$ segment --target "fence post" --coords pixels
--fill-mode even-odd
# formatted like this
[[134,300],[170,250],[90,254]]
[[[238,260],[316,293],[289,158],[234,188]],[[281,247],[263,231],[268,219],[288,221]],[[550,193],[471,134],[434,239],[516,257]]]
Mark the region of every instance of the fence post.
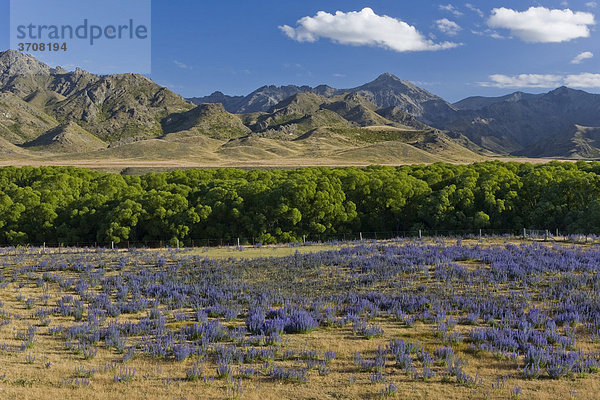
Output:
[[545,230],[545,239],[543,240],[547,241],[548,240],[549,232],[548,230]]
[[240,239],[238,236],[237,241],[237,247],[240,248]]
[[111,241],[111,249],[114,250],[114,241]]
[[479,229],[479,240],[483,239],[482,238],[482,229]]
[[556,237],[560,236],[559,235],[559,228],[556,228]]
[[359,233],[360,241],[364,240],[363,239],[362,234],[362,232]]
[[526,238],[526,228],[523,228],[523,240],[527,239]]
[[419,239],[422,239],[422,232],[420,228],[418,234],[419,232]]
[[176,242],[177,250],[181,249],[180,248],[179,244],[179,240],[180,239],[176,238]]
[[43,245],[43,253],[47,252],[46,251],[46,242],[44,242]]
[[305,245],[306,241],[306,235],[303,235],[303,242]]

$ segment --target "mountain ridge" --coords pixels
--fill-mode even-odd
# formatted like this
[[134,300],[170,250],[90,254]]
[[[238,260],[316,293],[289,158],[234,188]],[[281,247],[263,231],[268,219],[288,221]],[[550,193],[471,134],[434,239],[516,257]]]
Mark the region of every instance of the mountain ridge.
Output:
[[567,130],[574,125],[591,126],[600,126],[600,95],[593,94],[580,90],[568,88],[563,86],[543,94],[527,96],[517,100],[495,101],[479,110],[458,110],[453,117],[442,124],[441,128],[451,131],[459,132],[483,147],[501,154],[527,155],[531,156],[536,153],[527,149],[540,141],[551,137]]
[[[415,162],[442,161],[444,157],[460,162],[482,160],[474,144],[468,149],[443,132],[416,121],[409,115],[396,110],[388,114],[372,101],[388,97],[369,90],[373,87],[382,88],[395,85],[414,92],[417,103],[422,90],[387,74],[371,85],[363,85],[360,92],[335,89],[325,84],[315,87],[289,85],[282,87],[266,85],[247,97],[229,97],[219,92],[212,94],[212,103],[193,105],[177,94],[139,74],[96,75],[77,68],[73,71],[50,67],[30,56],[11,51],[0,53],[0,73],[3,79],[0,89],[0,134],[3,155],[14,154],[36,157],[56,158],[77,157],[167,160],[179,157],[187,159],[217,160],[226,157],[235,162],[290,159],[330,160],[340,164],[346,156],[350,162],[366,163],[378,158],[380,162]],[[222,103],[243,101],[246,114],[231,114]],[[421,98],[434,99],[433,95],[426,93]],[[396,149],[400,152],[393,156],[389,149]],[[397,96],[393,89],[389,96]],[[405,101],[413,101],[409,95]]]
[[[371,82],[349,89],[338,89],[328,86],[264,85],[246,96],[228,96],[219,91],[202,98],[186,99],[140,74],[96,75],[77,68],[73,71],[50,67],[31,56],[12,51],[0,52],[0,137],[7,152],[15,153],[15,149],[70,153],[95,151],[124,155],[152,149],[150,156],[168,158],[171,151],[178,146],[190,146],[180,154],[192,155],[194,149],[208,157],[218,153],[233,157],[285,157],[322,154],[351,154],[372,159],[377,156],[362,150],[367,146],[380,152],[384,163],[391,153],[375,143],[395,143],[390,148],[403,149],[400,153],[416,155],[426,152],[436,158],[451,151],[455,159],[473,160],[491,154],[541,157],[594,158],[600,154],[600,144],[595,141],[595,131],[576,127],[600,127],[600,95],[563,87],[541,94],[517,92],[497,97],[473,96],[452,104],[438,96],[390,73],[383,73]],[[560,143],[560,154],[544,148],[544,140]],[[405,145],[420,151],[408,151]]]
[[[363,85],[348,89],[336,89],[324,85],[318,86],[327,94],[323,97],[331,98],[345,94],[357,93],[380,108],[378,112],[384,117],[390,117],[383,109],[395,110],[396,117],[407,122],[409,126],[429,126],[463,136],[483,149],[502,155],[534,156],[539,153],[539,148],[528,150],[537,143],[566,131],[574,125],[591,126],[600,126],[600,95],[565,87],[556,88],[546,93],[534,94],[518,91],[503,96],[493,97],[475,96],[466,98],[452,104],[437,96],[389,73],[383,73],[374,80]],[[259,104],[263,88],[268,88],[270,98],[275,97],[278,88],[274,86],[263,86],[249,95],[236,97],[237,105],[243,108],[249,96],[255,104]],[[282,87],[286,93],[295,88],[298,93],[317,93],[316,88],[289,85]],[[573,151],[569,150],[561,156],[569,158]],[[267,109],[257,108],[261,112],[267,112]],[[237,112],[234,108],[229,112]]]

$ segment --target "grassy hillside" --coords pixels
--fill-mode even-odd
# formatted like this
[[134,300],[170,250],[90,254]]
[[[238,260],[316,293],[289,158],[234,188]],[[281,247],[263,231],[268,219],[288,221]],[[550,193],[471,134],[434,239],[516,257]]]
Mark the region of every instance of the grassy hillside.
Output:
[[227,139],[240,137],[249,133],[250,129],[246,127],[238,116],[228,113],[221,104],[202,104],[188,111],[176,114],[172,114],[162,120],[162,127],[165,134],[165,138],[202,135],[218,139]]
[[432,95],[390,75],[383,75],[371,84],[347,91],[324,87],[266,86],[243,98],[233,99],[217,94],[206,100],[242,101],[246,103],[241,109],[255,112],[244,114],[230,114],[222,104],[192,104],[171,91],[138,74],[125,74],[100,76],[78,69],[72,72],[51,68],[32,57],[15,52],[0,53],[0,139],[5,162],[41,164],[103,162],[109,165],[158,161],[189,165],[351,165],[372,163],[393,164],[440,161],[451,152],[453,161],[466,162],[483,159],[475,153],[479,149],[465,138],[458,141],[420,122],[404,108],[395,105],[400,98],[408,105],[408,95],[415,96],[414,106],[427,101],[438,101]]
[[28,142],[23,145],[26,148],[34,150],[41,150],[59,153],[84,153],[98,150],[106,148],[108,144],[80,127],[74,121],[61,125],[51,130],[32,141]]

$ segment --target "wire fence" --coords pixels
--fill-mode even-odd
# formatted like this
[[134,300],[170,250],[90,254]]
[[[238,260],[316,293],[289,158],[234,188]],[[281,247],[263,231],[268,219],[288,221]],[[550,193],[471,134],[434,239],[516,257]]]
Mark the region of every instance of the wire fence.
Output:
[[[458,239],[477,239],[502,238],[508,240],[521,240],[544,241],[579,243],[600,243],[600,237],[593,234],[588,234],[561,232],[557,229],[553,231],[524,229],[519,230],[513,229],[495,229],[447,230],[425,229],[420,230],[323,234],[303,235],[301,241],[274,243],[280,245],[302,246],[323,243],[329,243],[415,239],[433,239],[437,238]],[[56,253],[68,253],[94,251],[114,250],[118,251],[140,249],[175,249],[221,247],[259,247],[263,245],[257,238],[249,237],[230,237],[226,238],[191,238],[168,240],[106,242],[69,242],[57,241],[53,242],[31,243],[24,245],[0,247],[0,255],[45,251]]]

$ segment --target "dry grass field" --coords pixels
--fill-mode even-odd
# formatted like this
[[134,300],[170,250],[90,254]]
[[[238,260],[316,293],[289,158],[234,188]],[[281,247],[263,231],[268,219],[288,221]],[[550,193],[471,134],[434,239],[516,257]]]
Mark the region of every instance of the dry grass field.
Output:
[[[569,281],[581,300],[594,298],[593,266],[577,267],[571,272],[557,272],[548,256],[573,257],[574,263],[600,258],[600,251],[593,246],[525,244],[522,248],[516,240],[509,244],[494,242],[465,241],[458,247],[455,242],[388,242],[327,246],[244,248],[187,249],[182,251],[138,250],[129,252],[89,251],[78,254],[41,253],[36,249],[0,252],[0,399],[402,399],[596,399],[600,390],[596,365],[583,372],[574,367],[557,379],[552,379],[542,370],[537,378],[523,375],[525,353],[521,349],[511,357],[509,349],[478,350],[472,331],[501,328],[512,319],[533,319],[532,307],[549,317],[531,329],[537,332],[554,332],[561,337],[577,339],[571,349],[544,342],[550,352],[579,352],[599,362],[600,348],[590,323],[582,314],[580,321],[551,328],[549,320],[561,309],[557,298],[540,298],[551,289]],[[305,310],[319,323],[300,333],[285,329],[279,334],[251,333],[248,319],[260,303],[268,320],[295,318],[282,310]],[[507,263],[549,262],[547,273],[536,270],[500,277],[490,273],[502,259]],[[482,309],[486,303],[516,311],[504,321],[483,312],[466,324],[468,298]],[[393,339],[415,347],[406,353],[412,366],[405,369],[391,347]],[[412,309],[411,297],[427,298],[429,303]],[[438,355],[445,345],[454,351],[453,359]],[[575,283],[575,277],[590,276],[587,284]],[[447,362],[458,364],[460,373],[452,373]],[[402,299],[401,310],[387,303]],[[194,326],[203,332],[194,336],[189,331]],[[188,348],[189,354],[177,355],[180,348]],[[360,327],[363,320],[374,334]],[[511,298],[520,304],[502,304]],[[229,371],[219,377],[219,367]],[[594,309],[594,303],[582,305]],[[214,328],[222,333],[214,337]]]
[[405,165],[419,163],[449,162],[462,164],[484,161],[488,158],[472,152],[452,143],[430,152],[418,148],[399,140],[383,141],[373,143],[329,133],[325,136],[313,137],[300,141],[249,137],[230,140],[218,140],[200,136],[160,139],[149,139],[95,151],[68,153],[58,153],[11,148],[4,151],[0,148],[0,166],[76,166],[112,172],[118,172],[128,168],[140,171],[153,171],[188,168],[291,168],[313,166],[337,167],[342,166],[366,166],[374,164],[387,165]]

